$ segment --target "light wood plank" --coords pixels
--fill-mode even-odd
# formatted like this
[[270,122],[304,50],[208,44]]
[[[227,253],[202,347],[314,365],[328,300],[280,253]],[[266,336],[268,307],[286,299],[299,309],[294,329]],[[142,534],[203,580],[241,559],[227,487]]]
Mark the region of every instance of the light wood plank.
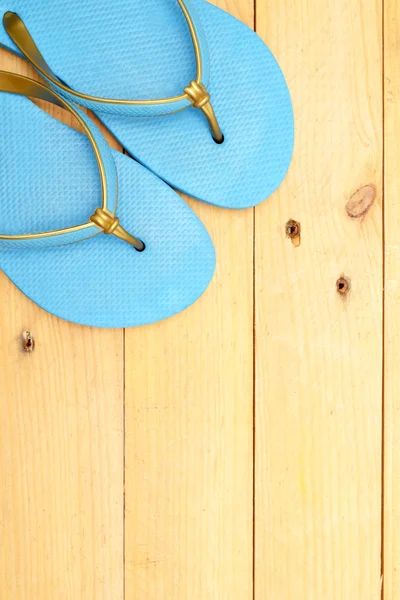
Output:
[[[256,599],[297,600],[378,600],[380,594],[382,338],[382,138],[381,3],[374,0],[304,0],[300,1],[257,0],[257,29],[278,57],[290,84],[296,116],[296,143],[294,161],[288,177],[278,193],[256,211],[256,569],[255,573]],[[285,236],[285,223],[291,218],[301,223],[301,244],[294,244]],[[364,217],[350,219],[345,206],[354,192],[365,186],[375,186],[376,196],[371,206],[373,187],[369,187],[352,200],[352,210],[359,213],[370,204]],[[351,292],[342,296],[336,290],[336,280],[343,275],[351,281]]]
[[[2,384],[0,395],[0,598],[10,600],[57,600],[63,598],[73,600],[123,600],[123,332],[99,330],[75,326],[51,316],[32,303],[2,274],[0,278],[0,377]],[[0,68],[32,75],[32,71],[19,60],[6,52],[0,51]],[[30,355],[22,352],[21,333],[30,329],[36,338],[36,351]],[[53,112],[65,119],[67,114],[62,110]]]
[[[203,297],[187,311],[165,322],[126,334],[127,367],[126,404],[126,595],[138,600],[250,600],[252,596],[252,493],[253,327],[252,293],[253,211],[234,212],[190,202],[208,229],[216,246],[218,266],[213,282]],[[253,26],[253,6],[250,0],[227,0],[221,5]]]
[[384,456],[384,600],[397,600],[400,596],[400,389],[399,366],[400,344],[400,314],[399,310],[400,290],[399,276],[400,272],[400,211],[399,207],[400,187],[399,175],[400,153],[398,141],[400,133],[400,42],[399,38],[400,6],[396,0],[386,0],[385,5],[385,72],[384,83],[385,141],[385,299],[385,341]]

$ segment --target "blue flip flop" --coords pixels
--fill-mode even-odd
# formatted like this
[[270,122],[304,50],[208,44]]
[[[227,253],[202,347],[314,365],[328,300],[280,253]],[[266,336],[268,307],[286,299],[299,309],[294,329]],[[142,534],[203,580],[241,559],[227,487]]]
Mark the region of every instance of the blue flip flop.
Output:
[[[83,112],[46,86],[25,77],[0,71],[0,195],[1,201],[0,236],[0,267],[22,292],[50,313],[76,323],[100,327],[126,327],[144,324],[164,319],[187,308],[204,292],[212,277],[215,265],[215,251],[209,235],[194,213],[174,191],[135,161],[110,148],[99,130]],[[26,97],[45,100],[62,107],[74,115],[86,135],[54,119]]]
[[294,134],[292,106],[284,76],[269,49],[255,33],[235,18],[203,0],[52,0],[48,2],[37,0],[0,0],[4,28],[0,33],[0,45],[25,56],[58,91],[73,101],[92,109],[131,155],[175,188],[203,201],[224,207],[243,208],[256,205],[272,194],[284,179],[292,157]]

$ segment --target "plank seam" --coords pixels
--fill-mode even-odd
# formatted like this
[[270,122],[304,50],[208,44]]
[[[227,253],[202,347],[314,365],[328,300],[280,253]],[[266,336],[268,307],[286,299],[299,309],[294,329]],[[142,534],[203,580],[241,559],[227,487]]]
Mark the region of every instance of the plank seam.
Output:
[[[252,489],[253,497],[252,516],[253,520],[252,529],[252,534],[253,538],[252,543],[252,600],[256,600],[256,367],[256,281],[256,209],[253,207],[253,491]],[[253,25],[254,31],[257,31],[257,0],[254,0],[254,6]]]
[[385,351],[386,347],[385,332],[385,316],[386,318],[385,305],[386,258],[385,253],[386,242],[385,235],[385,210],[386,190],[385,186],[386,168],[386,157],[385,148],[386,144],[385,127],[385,115],[386,111],[385,98],[385,0],[382,0],[382,27],[381,31],[382,41],[382,403],[381,446],[381,549],[380,564],[381,600],[385,598],[384,580],[385,544]]
[[256,259],[256,238],[255,234],[256,226],[256,211],[253,207],[253,489],[252,491],[253,495],[252,518],[253,516],[252,534],[253,538],[252,543],[252,598],[255,600],[256,596],[255,576],[256,566],[256,292],[256,283],[255,285],[256,271],[255,267]]
[[123,329],[123,526],[122,539],[123,547],[122,551],[123,557],[123,581],[122,585],[123,595],[123,600],[126,600],[126,329]]

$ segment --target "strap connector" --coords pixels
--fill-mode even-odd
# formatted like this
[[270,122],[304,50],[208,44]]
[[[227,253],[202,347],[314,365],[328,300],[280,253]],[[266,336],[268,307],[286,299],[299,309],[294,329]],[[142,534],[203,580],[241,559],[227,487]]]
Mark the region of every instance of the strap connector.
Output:
[[107,235],[113,234],[120,239],[127,242],[133,246],[140,252],[144,250],[145,246],[143,242],[134,237],[125,230],[120,224],[119,218],[117,217],[107,209],[97,208],[94,214],[90,217],[90,221],[92,222]]
[[184,90],[185,93],[194,108],[199,108],[205,115],[208,121],[212,134],[214,140],[218,143],[223,143],[224,138],[214,111],[210,101],[211,97],[206,88],[203,84],[193,80]]

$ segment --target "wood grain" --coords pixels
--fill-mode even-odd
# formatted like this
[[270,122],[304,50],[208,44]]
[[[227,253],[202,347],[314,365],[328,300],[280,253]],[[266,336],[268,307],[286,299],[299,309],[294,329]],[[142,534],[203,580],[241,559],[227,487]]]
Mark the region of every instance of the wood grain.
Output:
[[[301,1],[257,0],[257,29],[279,58],[293,96],[296,121],[296,143],[294,161],[286,181],[277,194],[256,211],[255,241],[256,245],[256,542],[255,599],[294,600],[377,600],[380,596],[382,337],[382,29],[381,3],[374,0],[327,0]],[[376,198],[362,218],[350,218],[345,207],[355,192],[366,185],[376,188]],[[301,243],[296,248],[286,236],[284,223],[293,218],[301,224]],[[347,279],[351,290],[346,294],[339,293],[335,283],[341,276]]]
[[[214,0],[217,4],[256,29],[279,59],[293,96],[296,122],[296,151],[288,177],[278,192],[255,211],[226,211],[188,200],[211,233],[217,252],[217,270],[210,288],[193,307],[167,321],[138,329],[106,331],[74,326],[49,315],[29,301],[4,275],[0,274],[0,600],[379,600],[383,575],[383,600],[397,600],[400,595],[400,416],[398,358],[400,353],[399,230],[400,43],[398,36],[400,9],[397,0],[287,0]],[[31,70],[17,58],[0,50],[0,68],[33,75]],[[385,271],[383,275],[383,116],[385,120]],[[21,333],[29,329],[35,334],[36,348],[32,354],[22,353]],[[290,239],[286,225],[292,219],[301,228]],[[52,114],[72,125],[64,111],[52,109]]]
[[[167,321],[126,334],[126,596],[138,600],[250,600],[252,596],[252,487],[253,465],[252,451],[253,387],[253,210],[236,212],[206,206],[193,201],[191,204],[208,229],[216,246],[217,270],[212,284],[203,297],[186,312]],[[253,26],[253,3],[246,0],[226,1],[219,6],[231,11]]]
[[399,281],[400,267],[400,212],[399,207],[400,185],[399,174],[400,154],[398,141],[400,133],[400,44],[399,36],[400,4],[394,0],[389,0],[384,3],[385,48],[384,106],[385,124],[385,278],[384,284],[385,304],[385,345],[384,424],[384,447],[385,451],[384,472],[384,550],[383,558],[384,576],[384,600],[397,600],[400,596],[400,404],[399,358],[400,352],[400,285]]
[[[99,330],[75,326],[51,316],[28,300],[2,273],[0,279],[0,377],[2,384],[0,394],[0,598],[6,600],[90,600],[123,600],[123,332]],[[21,61],[4,51],[0,51],[0,68],[33,76],[33,72]],[[23,352],[21,334],[27,330],[33,331],[37,348],[31,355]],[[68,121],[65,111],[56,110],[52,113]]]

